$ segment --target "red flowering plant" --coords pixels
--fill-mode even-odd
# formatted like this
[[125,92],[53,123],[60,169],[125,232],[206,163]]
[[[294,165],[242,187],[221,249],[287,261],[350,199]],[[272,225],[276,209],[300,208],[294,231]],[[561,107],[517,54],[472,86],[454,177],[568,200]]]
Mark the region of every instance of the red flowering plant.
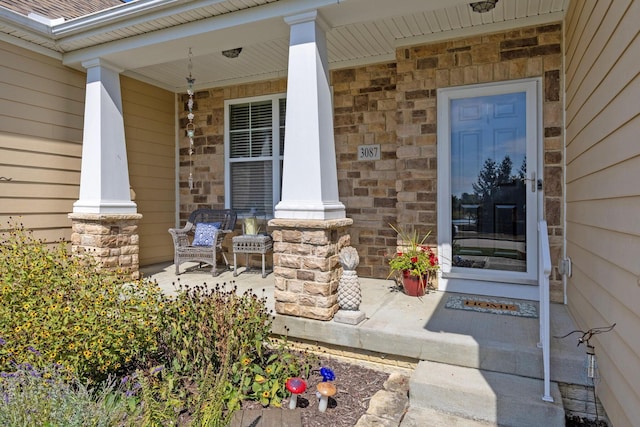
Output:
[[421,238],[416,230],[410,233],[398,229],[391,224],[392,229],[397,232],[402,242],[396,254],[389,260],[389,264],[391,271],[389,276],[395,272],[402,272],[407,271],[409,275],[423,277],[428,274],[439,269],[439,260],[431,248],[425,243],[432,232],[428,232]]

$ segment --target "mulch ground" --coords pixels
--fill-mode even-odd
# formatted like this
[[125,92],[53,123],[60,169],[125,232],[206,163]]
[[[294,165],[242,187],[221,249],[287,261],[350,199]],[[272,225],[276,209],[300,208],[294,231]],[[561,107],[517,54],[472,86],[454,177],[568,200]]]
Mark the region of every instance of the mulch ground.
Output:
[[608,427],[607,421],[601,420],[591,420],[576,416],[567,416],[565,419],[565,426],[568,427]]
[[[302,427],[353,427],[367,410],[370,400],[377,391],[384,389],[383,385],[390,374],[369,368],[358,364],[352,363],[325,356],[320,359],[320,364],[311,374],[307,382],[308,390],[299,395],[296,411],[301,411]],[[318,409],[318,400],[315,394],[317,384],[323,380],[318,371],[320,367],[328,367],[334,371],[336,379],[333,381],[339,391],[334,397],[329,399],[328,409],[322,414]],[[607,423],[601,419],[597,421],[575,416],[567,416],[565,427],[608,427]],[[262,407],[258,402],[247,401],[243,403],[243,409],[257,409]],[[288,408],[288,399],[283,402],[283,408]]]
[[[372,396],[378,391],[384,389],[383,385],[390,374],[381,371],[375,370],[356,364],[346,362],[333,358],[322,356],[320,360],[320,365],[313,370],[307,382],[308,390],[298,396],[297,411],[301,412],[302,423],[303,427],[351,427],[355,425],[361,416],[365,414]],[[329,400],[328,409],[323,413],[318,411],[318,400],[315,394],[317,384],[323,380],[319,372],[320,367],[328,367],[336,374],[333,382],[337,388],[337,394]],[[253,409],[261,407],[258,402],[243,402],[243,409]],[[288,399],[283,402],[283,408],[288,408]]]

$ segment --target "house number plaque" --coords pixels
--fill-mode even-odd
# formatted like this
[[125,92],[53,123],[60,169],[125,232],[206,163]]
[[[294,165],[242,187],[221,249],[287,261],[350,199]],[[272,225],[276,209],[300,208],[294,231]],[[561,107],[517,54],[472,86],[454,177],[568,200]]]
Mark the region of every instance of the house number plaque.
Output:
[[370,145],[358,145],[358,161],[380,160],[381,156],[380,144],[374,144]]

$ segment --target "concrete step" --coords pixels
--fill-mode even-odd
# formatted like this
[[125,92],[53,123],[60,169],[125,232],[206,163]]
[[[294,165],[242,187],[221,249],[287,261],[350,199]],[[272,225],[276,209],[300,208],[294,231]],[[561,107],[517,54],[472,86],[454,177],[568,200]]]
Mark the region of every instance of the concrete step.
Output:
[[561,395],[557,384],[552,382],[551,393],[554,403],[542,401],[544,386],[542,380],[489,371],[425,361],[420,361],[410,380],[410,408],[429,409],[467,419],[503,426],[526,427],[559,427],[565,424],[564,411]]
[[492,427],[497,425],[486,421],[474,420],[438,411],[430,408],[417,408],[411,407],[404,416],[399,426],[400,427],[487,427]]
[[[321,321],[276,314],[271,331],[277,335],[286,335],[290,338],[372,355],[387,359],[405,359],[424,360],[541,379],[543,374],[542,350],[537,347],[539,336],[539,319],[516,316],[491,314],[445,308],[448,298],[454,294],[443,292],[434,292],[422,298],[409,297],[400,292],[389,292],[389,282],[362,279],[363,303],[360,309],[366,313],[367,319],[356,325]],[[551,353],[551,377],[554,382],[590,386],[592,381],[586,377],[584,348],[576,346],[575,339],[560,339],[552,338],[550,347]],[[553,321],[551,336],[560,336],[577,329],[565,305],[551,304],[550,314]]]

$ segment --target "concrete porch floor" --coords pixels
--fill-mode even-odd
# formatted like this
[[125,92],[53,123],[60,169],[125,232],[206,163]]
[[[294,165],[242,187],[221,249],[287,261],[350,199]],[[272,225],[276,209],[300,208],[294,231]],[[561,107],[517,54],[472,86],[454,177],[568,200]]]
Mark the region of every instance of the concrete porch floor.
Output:
[[[367,316],[358,326],[275,314],[272,331],[277,335],[287,335],[291,339],[327,348],[334,353],[399,367],[412,368],[418,361],[423,360],[499,372],[533,378],[542,378],[542,352],[537,346],[539,335],[539,319],[450,309],[444,307],[450,293],[436,291],[419,298],[407,296],[396,288],[392,280],[360,278],[362,301],[360,308]],[[199,269],[195,263],[181,265],[182,274],[176,277],[173,263],[164,263],[141,268],[143,276],[156,280],[163,291],[170,294],[175,290],[174,283],[192,286],[206,284],[210,286],[217,284],[237,285],[239,293],[251,289],[256,295],[267,297],[267,308],[274,309],[274,282],[273,273],[262,279],[259,268],[246,272],[241,267],[236,278],[231,271],[225,271],[215,278],[211,276],[209,267]],[[562,383],[590,386],[584,367],[585,349],[576,345],[574,336],[560,340],[552,337],[564,335],[576,329],[566,307],[560,304],[551,304],[551,380]]]

